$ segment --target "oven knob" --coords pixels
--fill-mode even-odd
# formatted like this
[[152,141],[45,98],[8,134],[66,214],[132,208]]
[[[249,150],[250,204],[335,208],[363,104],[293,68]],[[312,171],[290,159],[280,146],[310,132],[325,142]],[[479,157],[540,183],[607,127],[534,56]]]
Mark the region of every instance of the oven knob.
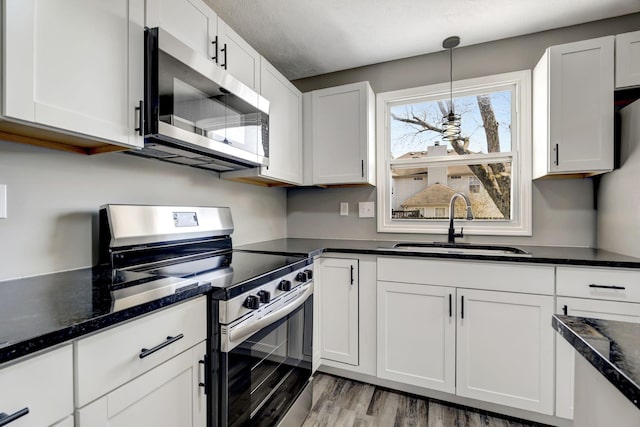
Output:
[[261,290],[257,292],[258,298],[259,296],[260,303],[269,303],[271,299],[271,293],[265,290]]
[[313,272],[314,271],[306,269],[308,270],[304,270],[305,274],[306,274],[307,280],[309,280],[313,278]]
[[291,282],[288,280],[283,280],[279,283],[278,288],[279,290],[287,292],[291,290]]
[[260,305],[260,299],[258,296],[252,295],[248,295],[243,304],[244,307],[251,309],[258,309]]
[[305,272],[298,272],[295,278],[296,281],[303,282],[307,281],[307,276]]

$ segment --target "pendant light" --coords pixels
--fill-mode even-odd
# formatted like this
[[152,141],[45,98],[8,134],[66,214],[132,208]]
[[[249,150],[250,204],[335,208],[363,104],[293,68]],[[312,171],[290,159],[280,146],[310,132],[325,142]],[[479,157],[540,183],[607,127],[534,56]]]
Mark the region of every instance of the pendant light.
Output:
[[452,86],[453,78],[452,71],[453,67],[452,58],[452,50],[459,45],[461,39],[457,36],[452,36],[445,39],[442,44],[442,47],[449,50],[450,64],[450,104],[449,113],[443,117],[442,121],[443,133],[443,139],[450,143],[459,139],[461,132],[461,124],[460,115],[455,114],[455,112],[452,95]]

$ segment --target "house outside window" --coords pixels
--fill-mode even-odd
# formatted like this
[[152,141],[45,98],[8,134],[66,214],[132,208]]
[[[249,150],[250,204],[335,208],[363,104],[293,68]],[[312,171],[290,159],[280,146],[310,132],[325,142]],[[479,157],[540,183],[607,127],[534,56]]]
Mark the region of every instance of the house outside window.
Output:
[[[378,232],[446,233],[450,198],[458,191],[470,197],[475,219],[464,224],[465,234],[498,235],[531,235],[531,167],[530,116],[531,82],[530,71],[516,72],[454,82],[453,102],[456,113],[461,115],[462,131],[459,139],[451,142],[443,141],[441,131],[441,119],[449,110],[448,83],[377,94],[378,184]],[[456,217],[464,218],[464,203],[459,198],[453,211]]]

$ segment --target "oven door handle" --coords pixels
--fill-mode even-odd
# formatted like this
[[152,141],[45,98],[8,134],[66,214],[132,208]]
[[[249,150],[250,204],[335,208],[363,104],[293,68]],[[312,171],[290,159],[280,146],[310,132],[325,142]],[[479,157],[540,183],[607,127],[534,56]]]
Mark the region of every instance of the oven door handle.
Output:
[[247,326],[239,326],[230,330],[228,333],[228,351],[235,347],[237,343],[241,342],[246,338],[258,331],[291,313],[303,304],[309,296],[313,294],[313,284],[311,283],[300,295],[296,297],[283,307],[266,315],[259,320]]

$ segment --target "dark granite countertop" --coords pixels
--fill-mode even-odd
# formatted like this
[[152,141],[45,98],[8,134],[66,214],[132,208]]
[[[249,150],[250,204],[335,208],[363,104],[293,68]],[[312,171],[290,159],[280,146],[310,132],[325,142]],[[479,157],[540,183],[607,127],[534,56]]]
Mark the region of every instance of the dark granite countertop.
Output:
[[0,364],[64,342],[118,323],[203,294],[211,290],[210,286],[186,287],[177,292],[168,288],[166,292],[155,293],[149,302],[120,300],[116,304],[108,285],[114,281],[119,282],[137,280],[143,283],[151,281],[154,277],[140,273],[127,273],[95,268],[94,267],[0,282]]
[[554,315],[552,319],[552,324],[555,330],[569,342],[576,350],[582,356],[640,410],[640,324],[627,322],[591,319],[570,316]]
[[494,255],[443,253],[429,253],[407,250],[398,251],[392,248],[399,241],[320,239],[285,238],[234,247],[238,250],[297,255],[316,256],[326,252],[402,256],[408,256],[451,259],[472,259],[479,260],[553,264],[562,265],[593,266],[627,268],[640,268],[640,258],[636,258],[602,250],[589,248],[538,246],[512,245],[527,252],[529,256],[515,255]]
[[[115,280],[150,280],[155,278],[141,273],[122,273],[116,278],[113,272],[94,268],[76,270],[0,282],[0,363],[12,360],[170,305],[209,292],[211,286],[188,287],[177,293],[157,295],[149,302],[129,306],[121,301],[116,304],[107,284]],[[424,257],[446,259],[471,259],[480,260],[634,268],[640,268],[640,259],[595,249],[529,246],[516,245],[529,253],[529,256],[502,256],[490,255],[414,252],[410,250],[393,250],[394,241],[319,239],[288,238],[237,246],[235,250],[291,255],[314,256],[327,252],[342,253]]]

